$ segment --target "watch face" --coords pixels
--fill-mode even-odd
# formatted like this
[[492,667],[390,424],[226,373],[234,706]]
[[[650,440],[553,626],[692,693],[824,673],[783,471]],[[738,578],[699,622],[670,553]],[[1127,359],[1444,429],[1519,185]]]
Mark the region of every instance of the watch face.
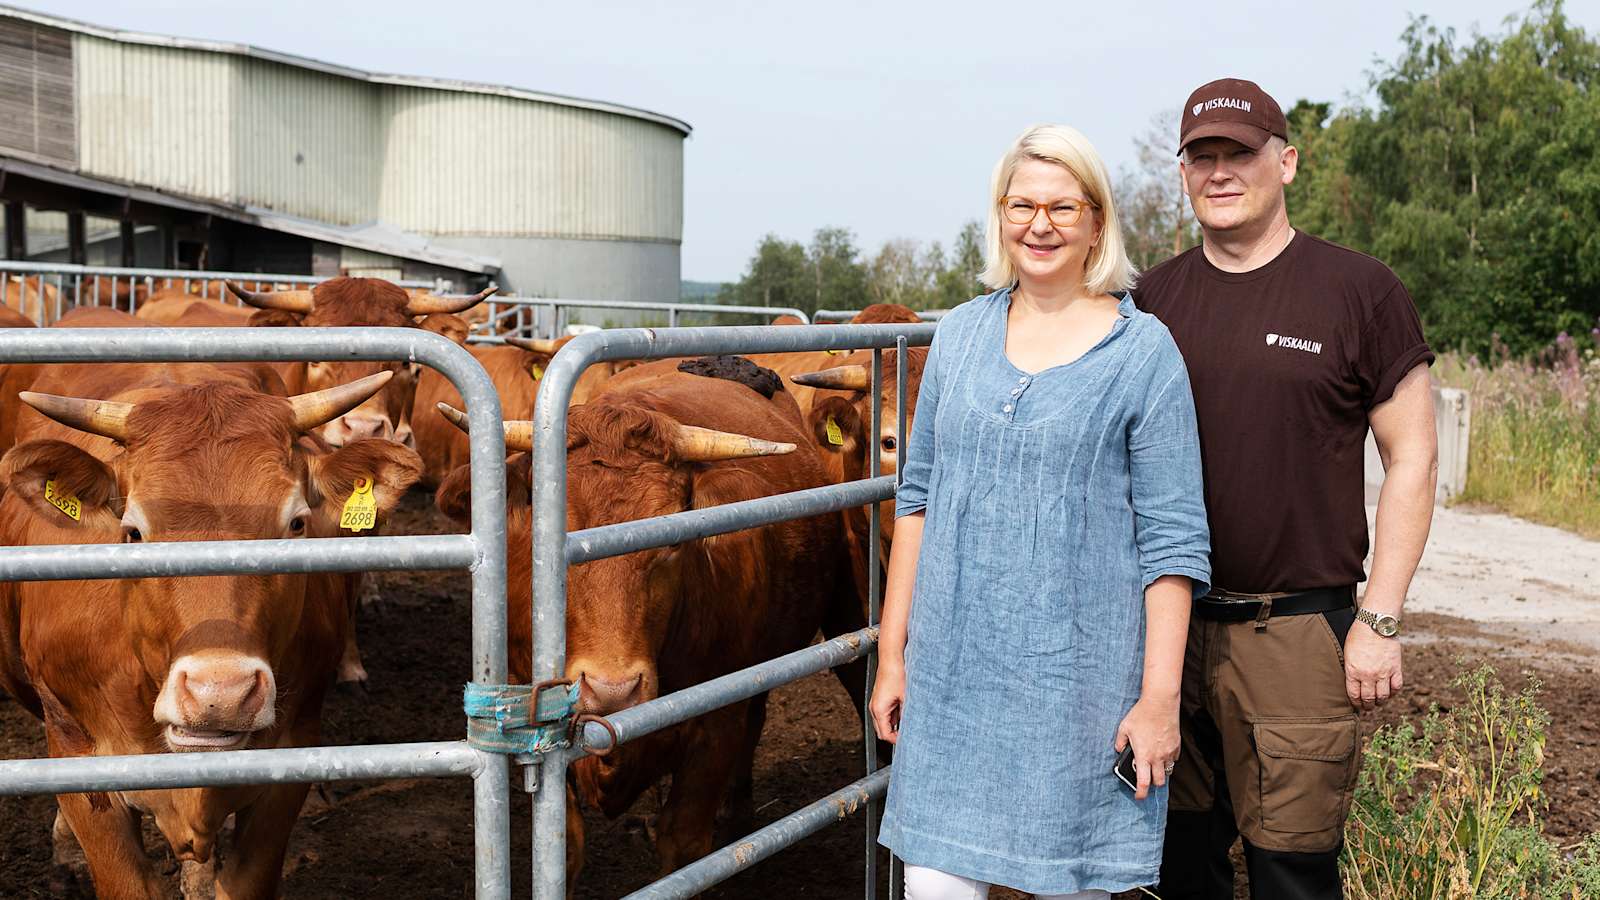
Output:
[[1374,628],[1380,636],[1391,637],[1397,634],[1398,630],[1398,621],[1394,616],[1385,615],[1378,617]]

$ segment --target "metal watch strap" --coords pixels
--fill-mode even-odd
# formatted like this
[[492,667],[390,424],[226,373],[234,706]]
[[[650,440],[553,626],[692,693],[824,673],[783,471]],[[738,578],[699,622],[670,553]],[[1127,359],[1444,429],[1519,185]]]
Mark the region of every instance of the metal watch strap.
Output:
[[1358,607],[1355,612],[1355,619],[1369,626],[1376,633],[1384,637],[1393,637],[1398,634],[1400,621],[1397,617],[1387,614],[1381,614],[1372,610]]

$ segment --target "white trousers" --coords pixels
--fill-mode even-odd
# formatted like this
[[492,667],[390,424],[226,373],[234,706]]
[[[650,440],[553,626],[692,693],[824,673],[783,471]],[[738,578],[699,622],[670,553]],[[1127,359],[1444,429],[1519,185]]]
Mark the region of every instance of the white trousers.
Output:
[[[905,865],[904,876],[906,900],[987,900],[991,885],[925,867]],[[1110,893],[1100,890],[1089,890],[1067,894],[1035,895],[1035,900],[1109,900]]]

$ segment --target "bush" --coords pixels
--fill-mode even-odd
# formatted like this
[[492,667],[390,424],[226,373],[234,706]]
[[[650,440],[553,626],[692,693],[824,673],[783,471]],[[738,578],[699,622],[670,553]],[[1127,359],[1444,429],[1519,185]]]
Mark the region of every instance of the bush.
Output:
[[1542,833],[1541,817],[1546,805],[1540,789],[1548,714],[1536,704],[1538,685],[1533,679],[1520,693],[1508,693],[1487,664],[1459,677],[1453,684],[1465,694],[1462,702],[1445,711],[1434,705],[1418,729],[1408,722],[1380,728],[1370,741],[1347,828],[1342,864],[1348,897],[1357,900],[1510,900],[1517,897],[1561,900],[1600,897],[1600,835],[1592,835],[1572,853],[1566,853]]

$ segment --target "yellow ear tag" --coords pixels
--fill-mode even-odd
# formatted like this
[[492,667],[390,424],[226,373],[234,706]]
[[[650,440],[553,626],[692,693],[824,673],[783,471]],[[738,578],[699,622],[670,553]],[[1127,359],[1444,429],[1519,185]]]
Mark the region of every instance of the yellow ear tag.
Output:
[[45,499],[63,513],[75,521],[81,521],[81,502],[76,496],[58,491],[53,479],[45,481]]
[[543,367],[534,364],[531,368],[531,373],[533,380],[538,381],[541,379],[544,371]]
[[376,523],[376,503],[372,493],[372,480],[368,478],[358,478],[355,483],[353,492],[344,504],[339,524],[340,528],[356,532],[374,528]]
[[825,429],[827,438],[829,443],[836,446],[843,446],[844,442],[841,429],[836,420],[833,416],[829,416],[825,423]]

